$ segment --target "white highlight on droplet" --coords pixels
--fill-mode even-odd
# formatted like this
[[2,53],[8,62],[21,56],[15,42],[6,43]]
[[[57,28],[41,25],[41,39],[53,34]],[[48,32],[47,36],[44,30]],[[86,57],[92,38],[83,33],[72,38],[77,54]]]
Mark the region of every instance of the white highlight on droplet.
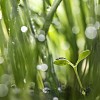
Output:
[[48,68],[47,64],[40,64],[42,65],[37,65],[37,69],[43,71],[47,71]]
[[79,33],[80,30],[78,26],[74,26],[73,28],[72,26],[72,32],[76,34]]
[[95,27],[93,26],[88,26],[85,31],[85,34],[87,38],[92,39],[96,38],[97,34],[97,31]]
[[3,84],[0,84],[0,97],[4,97],[7,96],[8,92],[8,88],[7,85]]
[[0,19],[2,19],[2,12],[0,10]]
[[53,100],[59,100],[58,97],[53,97]]
[[96,6],[95,9],[95,14],[100,16],[100,4]]
[[21,29],[22,32],[24,33],[28,31],[28,28],[26,26],[22,26]]
[[15,45],[15,42],[12,42],[13,45]]
[[58,91],[61,92],[62,92],[62,91],[61,87],[58,87]]
[[26,79],[24,79],[24,83],[26,83]]
[[4,58],[2,57],[0,57],[0,63],[1,65],[4,61]]
[[40,29],[39,34],[37,37],[38,41],[42,42],[45,41],[45,31],[41,30]]

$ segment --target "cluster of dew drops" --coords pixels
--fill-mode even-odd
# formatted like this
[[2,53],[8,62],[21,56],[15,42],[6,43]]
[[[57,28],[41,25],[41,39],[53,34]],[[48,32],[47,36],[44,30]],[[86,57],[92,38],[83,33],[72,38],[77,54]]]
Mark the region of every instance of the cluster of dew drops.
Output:
[[[92,16],[86,17],[86,23],[87,23],[87,26],[85,30],[85,35],[87,38],[92,40],[92,39],[95,39],[97,37],[98,34],[97,34],[99,29],[100,29],[100,22],[98,20],[95,21],[94,18]],[[96,4],[94,8],[94,11],[96,16],[100,16],[100,4],[97,3],[97,1],[94,2]],[[78,34],[80,32],[80,27],[78,25],[76,25],[72,27],[72,31],[74,34]],[[88,0],[83,0],[83,2],[87,3],[88,2]],[[77,0],[75,0],[75,3]],[[88,7],[90,7],[89,4]],[[75,12],[76,13],[77,11]],[[89,8],[90,9],[90,8]]]

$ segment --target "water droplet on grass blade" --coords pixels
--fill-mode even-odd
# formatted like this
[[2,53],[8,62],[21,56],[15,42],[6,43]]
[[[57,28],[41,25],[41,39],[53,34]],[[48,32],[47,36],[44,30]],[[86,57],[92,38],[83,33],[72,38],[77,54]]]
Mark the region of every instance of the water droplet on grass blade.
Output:
[[66,62],[66,58],[62,57],[57,58],[54,62],[54,64],[59,65],[66,65],[67,63]]
[[45,41],[45,31],[41,30],[40,29],[39,34],[37,37],[38,41],[42,42]]
[[59,100],[58,97],[53,97],[53,100]]
[[24,79],[24,83],[26,83],[26,79]]
[[43,34],[39,34],[38,36],[38,40],[41,42],[45,41],[45,36]]
[[85,31],[85,34],[87,38],[92,39],[96,38],[97,34],[97,31],[95,27],[93,26],[88,26]]
[[62,92],[62,91],[61,87],[58,87],[58,91],[61,92]]
[[13,45],[15,45],[15,42],[12,42]]
[[47,87],[45,87],[42,91],[45,93],[49,93],[50,91],[51,90]]
[[47,64],[40,64],[42,65],[37,65],[37,69],[43,71],[47,71],[48,68]]
[[4,58],[2,57],[0,57],[0,63],[1,65],[4,61]]
[[48,13],[50,11],[51,7],[52,6],[48,6],[47,9]]
[[4,84],[0,84],[0,97],[4,97],[7,96],[8,92],[8,87]]
[[28,28],[26,26],[22,26],[21,29],[22,32],[24,33],[28,31]]

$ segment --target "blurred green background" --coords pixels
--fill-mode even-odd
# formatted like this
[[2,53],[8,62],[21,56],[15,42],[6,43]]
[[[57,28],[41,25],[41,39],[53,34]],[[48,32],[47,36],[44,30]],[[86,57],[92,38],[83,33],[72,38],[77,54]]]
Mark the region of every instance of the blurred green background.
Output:
[[[99,55],[100,49],[100,0],[0,0],[0,100],[100,100],[100,53]],[[75,64],[78,58],[79,53],[87,49],[91,51],[91,54],[84,60],[80,62],[78,66],[78,70],[79,76],[86,91],[86,96],[82,96],[80,89],[76,76],[73,70],[70,65],[62,66],[58,66],[53,64],[56,58],[63,57],[69,60],[74,64]]]

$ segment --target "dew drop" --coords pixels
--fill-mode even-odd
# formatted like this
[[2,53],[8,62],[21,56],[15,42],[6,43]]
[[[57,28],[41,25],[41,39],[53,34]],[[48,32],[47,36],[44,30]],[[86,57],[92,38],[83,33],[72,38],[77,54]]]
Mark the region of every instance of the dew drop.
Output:
[[0,84],[0,97],[4,97],[7,96],[8,92],[8,87],[4,84]]
[[12,42],[13,45],[15,45],[15,42]]
[[47,71],[48,68],[47,64],[40,64],[42,65],[37,65],[37,69],[43,71]]
[[53,100],[59,100],[58,97],[53,97]]
[[62,91],[61,87],[58,87],[58,91],[61,92],[62,92]]
[[50,11],[51,7],[52,6],[48,6],[47,9],[48,13]]
[[43,34],[39,34],[38,36],[38,40],[41,42],[45,41],[45,36]]
[[72,32],[75,34],[79,33],[79,31],[80,31],[78,26],[75,26],[72,28]]
[[97,32],[96,28],[92,26],[88,26],[85,31],[85,34],[87,38],[92,39],[96,38],[97,34]]
[[12,84],[11,87],[12,88],[16,88],[16,84]]
[[46,58],[48,57],[44,55],[44,58]]
[[50,91],[51,90],[47,87],[45,87],[42,91],[45,93],[49,93]]
[[4,58],[2,57],[0,57],[0,63],[1,65],[4,61]]
[[42,42],[45,41],[45,31],[41,30],[40,29],[39,33],[38,37],[37,35],[38,41]]
[[96,6],[95,9],[95,14],[100,16],[100,4]]
[[26,83],[26,79],[24,79],[24,83]]
[[26,26],[22,26],[21,29],[22,32],[24,33],[28,31],[28,28]]

